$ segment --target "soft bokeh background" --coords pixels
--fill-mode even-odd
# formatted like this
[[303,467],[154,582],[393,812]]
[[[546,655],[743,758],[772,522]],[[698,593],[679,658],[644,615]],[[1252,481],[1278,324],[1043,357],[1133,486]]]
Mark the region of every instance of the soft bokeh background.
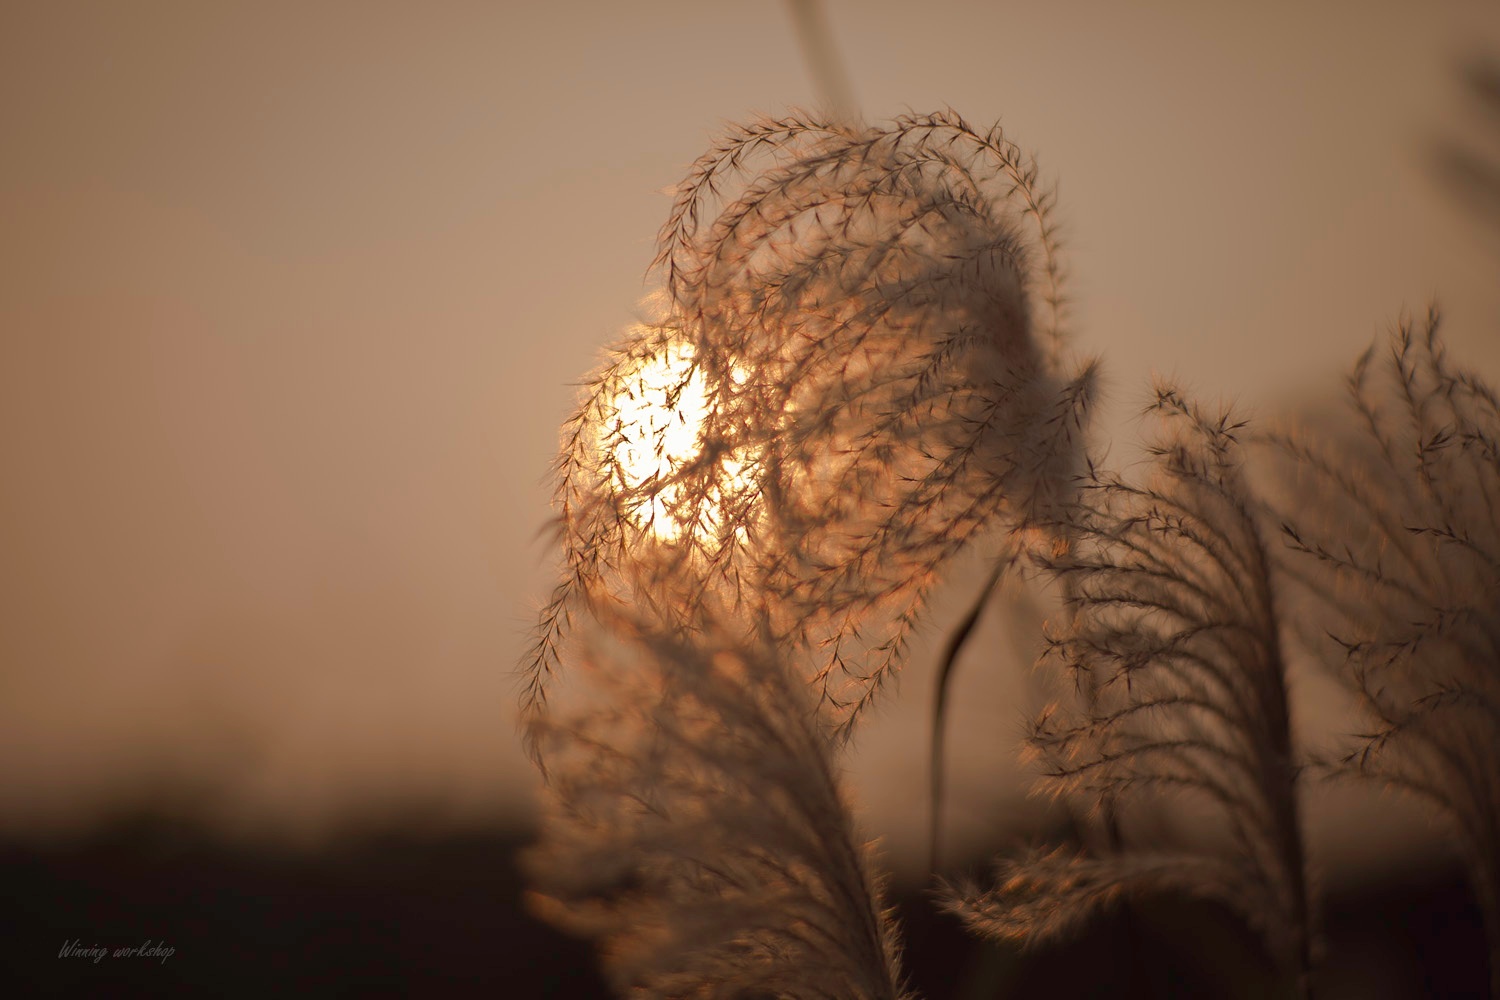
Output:
[[[635,313],[666,193],[723,121],[817,100],[784,4],[5,3],[0,19],[0,830],[49,838],[145,804],[181,812],[234,836],[306,839],[398,815],[456,829],[527,823],[533,781],[514,735],[514,668],[550,573],[546,471],[577,380]],[[1461,84],[1466,61],[1500,51],[1500,9],[1492,3],[1015,3],[830,1],[826,17],[867,118],[950,105],[980,124],[999,119],[1059,183],[1071,258],[1078,349],[1106,355],[1112,401],[1103,426],[1119,433],[1155,370],[1263,413],[1319,404],[1355,355],[1400,313],[1442,302],[1452,355],[1500,378],[1500,238],[1444,186],[1433,164],[1445,142],[1500,154],[1496,127]],[[954,713],[955,837],[962,841],[1025,814],[1010,761],[1028,681],[967,664]],[[852,763],[869,831],[883,835],[897,867],[921,860],[927,673],[918,661]],[[1337,851],[1339,865],[1372,864],[1427,835],[1410,819],[1390,843],[1365,837]],[[962,578],[935,613],[935,635],[965,599]],[[1004,615],[993,615],[982,641],[1005,649]]]

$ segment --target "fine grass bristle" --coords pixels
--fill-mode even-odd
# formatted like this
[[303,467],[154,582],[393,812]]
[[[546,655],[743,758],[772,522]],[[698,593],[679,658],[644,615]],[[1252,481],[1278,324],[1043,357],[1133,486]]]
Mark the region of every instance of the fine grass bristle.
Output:
[[[1050,636],[1045,661],[1072,679],[1072,695],[1046,708],[1031,726],[1027,746],[1043,769],[1042,790],[1092,803],[1109,831],[1108,850],[1096,856],[1052,850],[1000,861],[995,888],[948,887],[945,903],[979,933],[1031,945],[1071,933],[1101,910],[1145,893],[1167,890],[1217,898],[1238,910],[1257,930],[1303,992],[1310,988],[1312,932],[1278,610],[1268,559],[1241,466],[1238,422],[1226,411],[1210,413],[1163,384],[1151,409],[1162,417],[1165,432],[1152,443],[1150,475],[1138,482],[1092,467],[1057,533],[1072,544],[1039,561],[1064,587],[1069,617]],[[1231,852],[1134,852],[1119,834],[1119,818],[1160,792],[1197,796],[1219,816],[1230,836]]]
[[1401,322],[1378,357],[1373,348],[1362,356],[1347,381],[1354,428],[1333,446],[1302,433],[1272,436],[1283,462],[1282,530],[1306,619],[1304,633],[1326,637],[1320,648],[1325,660],[1356,694],[1370,723],[1329,765],[1335,773],[1411,793],[1437,806],[1456,829],[1486,925],[1494,995],[1500,998],[1500,517],[1500,406],[1492,389],[1477,377],[1452,367],[1445,356],[1435,310],[1420,323]]
[[738,623],[700,606],[688,633],[627,611],[605,615],[607,640],[589,646],[577,667],[600,696],[584,709],[533,720],[534,737],[551,765],[544,840],[527,855],[533,910],[559,926],[600,940],[605,971],[620,995],[636,997],[764,996],[898,1000],[904,996],[894,924],[882,907],[869,846],[858,838],[839,787],[832,742],[806,681],[787,660],[762,621],[747,639]]

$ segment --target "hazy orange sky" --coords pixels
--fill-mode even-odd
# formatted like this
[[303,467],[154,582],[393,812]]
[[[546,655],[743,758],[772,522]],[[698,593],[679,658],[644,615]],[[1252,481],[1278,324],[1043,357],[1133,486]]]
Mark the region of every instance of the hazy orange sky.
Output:
[[[0,495],[0,828],[49,829],[94,817],[103,804],[190,793],[203,813],[246,829],[307,830],[405,804],[456,820],[526,814],[531,778],[513,735],[513,670],[549,573],[546,470],[577,380],[634,315],[669,188],[722,122],[816,100],[782,3],[427,4],[12,3],[0,8],[0,441],[6,465]],[[1435,144],[1453,138],[1500,156],[1499,131],[1462,89],[1463,60],[1500,51],[1500,8],[1493,3],[1254,3],[972,3],[846,2],[825,9],[866,118],[950,105],[978,124],[999,120],[1062,186],[1080,350],[1105,354],[1117,424],[1156,369],[1259,407],[1334,391],[1340,371],[1400,310],[1442,301],[1452,355],[1500,379],[1500,236],[1468,217],[1430,170]],[[920,721],[928,694],[921,669],[868,739],[857,771],[874,833],[905,811],[922,768]],[[974,681],[955,724],[986,736],[958,737],[960,748],[1003,747],[1020,724],[1006,715],[1006,681]],[[955,779],[955,792],[1005,798],[988,761]]]

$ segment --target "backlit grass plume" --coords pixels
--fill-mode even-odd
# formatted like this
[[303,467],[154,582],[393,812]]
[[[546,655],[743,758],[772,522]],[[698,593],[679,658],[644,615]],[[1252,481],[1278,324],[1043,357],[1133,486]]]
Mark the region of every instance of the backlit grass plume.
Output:
[[620,995],[638,997],[903,998],[893,925],[881,908],[868,848],[858,839],[838,787],[829,728],[819,717],[813,692],[764,626],[746,633],[700,607],[687,633],[630,613],[606,614],[609,639],[590,644],[580,664],[595,696],[576,711],[534,719],[535,736],[551,767],[542,843],[526,859],[534,881],[533,904],[552,923],[599,940],[605,972]]
[[1063,582],[1072,616],[1050,642],[1046,660],[1065,669],[1074,681],[1074,696],[1050,707],[1033,723],[1027,743],[1044,768],[1043,789],[1096,804],[1108,828],[1161,792],[1197,796],[1219,816],[1229,836],[1229,850],[1156,853],[1132,850],[1113,835],[1111,849],[1097,857],[1045,850],[1000,865],[998,884],[986,892],[972,886],[948,891],[948,904],[978,932],[1027,944],[1058,938],[1122,899],[1163,890],[1216,898],[1236,909],[1260,932],[1273,955],[1306,990],[1310,965],[1310,918],[1280,627],[1267,555],[1242,472],[1238,425],[1226,411],[1211,414],[1164,385],[1153,408],[1163,419],[1166,433],[1153,445],[1150,476],[1140,483],[1092,470],[1062,530],[1074,544],[1044,564]]
[[901,658],[929,585],[947,560],[986,532],[1050,523],[1067,497],[1093,383],[1092,365],[1066,371],[1062,356],[1062,274],[1048,194],[1039,186],[1035,168],[997,128],[978,132],[953,113],[901,117],[885,127],[855,129],[797,116],[734,127],[694,164],[675,196],[654,266],[664,285],[656,321],[631,332],[589,382],[582,405],[565,429],[555,494],[566,571],[545,611],[529,666],[527,709],[539,710],[571,624],[611,603],[648,607],[663,622],[689,619],[705,598],[760,617],[780,641],[819,652],[807,660],[836,730],[844,733]]
[[1489,941],[1493,994],[1500,997],[1500,515],[1500,405],[1491,387],[1447,362],[1434,312],[1421,324],[1401,323],[1377,364],[1373,348],[1359,360],[1348,382],[1359,431],[1333,451],[1292,435],[1278,439],[1296,477],[1282,516],[1295,571],[1305,585],[1309,625],[1332,637],[1332,661],[1361,699],[1371,726],[1335,764],[1338,771],[1419,795],[1452,819],[1469,865]]

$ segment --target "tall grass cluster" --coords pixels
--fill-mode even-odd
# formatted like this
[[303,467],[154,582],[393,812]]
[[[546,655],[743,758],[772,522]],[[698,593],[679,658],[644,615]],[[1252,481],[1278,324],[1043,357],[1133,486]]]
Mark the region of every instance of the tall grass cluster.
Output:
[[[1500,414],[1494,393],[1445,359],[1435,321],[1399,327],[1384,354],[1362,358],[1349,382],[1354,431],[1342,438],[1253,426],[1160,383],[1144,468],[1108,470],[1088,430],[1098,366],[1068,349],[1062,253],[1038,167],[1003,134],[940,112],[855,128],[798,115],[733,127],[689,169],[658,239],[656,314],[613,347],[564,429],[555,475],[560,579],[538,625],[522,698],[526,741],[546,780],[546,822],[528,861],[538,913],[599,943],[605,969],[621,996],[905,997],[897,929],[883,902],[878,866],[839,789],[840,760],[865,711],[901,668],[930,591],[962,552],[1051,583],[1057,596],[1040,665],[1060,696],[1029,724],[1019,754],[1036,765],[1038,791],[1070,802],[1096,831],[1086,851],[1052,845],[997,859],[993,881],[937,879],[936,898],[977,934],[1030,945],[1074,934],[1104,910],[1163,892],[1223,901],[1259,935],[1294,995],[1311,996],[1317,981],[1318,909],[1304,843],[1303,802],[1317,783],[1359,777],[1436,801],[1465,850],[1488,928],[1491,968],[1500,967]],[[1292,646],[1342,680],[1371,722],[1339,756],[1314,758],[1295,743],[1288,665]],[[1136,841],[1133,818],[1166,798],[1192,798],[1220,833],[1183,848]]]

